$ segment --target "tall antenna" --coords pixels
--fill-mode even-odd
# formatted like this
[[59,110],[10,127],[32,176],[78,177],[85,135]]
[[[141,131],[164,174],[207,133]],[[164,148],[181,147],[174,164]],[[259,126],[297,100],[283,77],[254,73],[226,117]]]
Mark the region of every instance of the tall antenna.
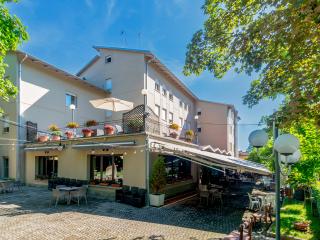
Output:
[[140,32],[138,32],[138,45],[140,49],[142,48],[141,37],[142,33]]
[[123,30],[120,32],[120,36],[122,37],[122,43],[123,47],[126,47],[127,45],[126,33],[125,30]]

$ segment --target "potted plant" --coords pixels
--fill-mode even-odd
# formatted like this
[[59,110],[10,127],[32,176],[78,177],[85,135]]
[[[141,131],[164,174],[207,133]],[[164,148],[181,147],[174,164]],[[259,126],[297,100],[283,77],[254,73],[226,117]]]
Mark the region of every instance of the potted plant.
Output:
[[106,124],[104,127],[105,135],[113,135],[114,133],[114,127],[110,125]]
[[93,131],[92,130],[88,128],[84,128],[83,130],[82,128],[82,132],[84,136],[85,137],[91,137]]
[[62,133],[61,132],[58,126],[54,124],[50,125],[48,128],[51,132],[51,140],[55,141],[59,141],[61,138]]
[[150,204],[151,206],[155,206],[158,207],[164,205],[164,197],[165,199],[164,189],[166,185],[166,171],[164,159],[161,155],[153,162],[152,172],[150,180],[150,186],[153,194],[149,194]]
[[178,133],[177,132],[179,129],[179,125],[175,123],[173,123],[169,125],[169,129],[171,129],[170,133],[170,137],[175,138],[175,140],[178,136]]
[[98,125],[98,122],[95,120],[88,120],[87,122],[86,120],[85,126],[91,129],[92,130],[91,135],[92,136],[96,136],[97,134],[97,129],[93,128],[94,127]]
[[128,120],[127,126],[128,128],[128,132],[131,133],[135,133],[142,132],[144,128],[144,124],[143,119],[138,119],[138,118],[136,119],[132,119]]
[[66,135],[68,139],[72,139],[74,136],[74,135],[73,131],[68,130],[68,131],[65,132],[65,136]]
[[69,122],[66,127],[72,129],[78,128],[79,126],[79,124],[75,122]]
[[191,142],[193,140],[194,134],[193,130],[190,129],[185,132],[185,137],[186,141]]
[[310,221],[302,221],[300,222],[296,222],[294,223],[294,227],[296,230],[305,232],[308,231],[310,225]]
[[46,142],[50,139],[49,138],[47,135],[41,135],[38,137],[38,141],[41,142]]

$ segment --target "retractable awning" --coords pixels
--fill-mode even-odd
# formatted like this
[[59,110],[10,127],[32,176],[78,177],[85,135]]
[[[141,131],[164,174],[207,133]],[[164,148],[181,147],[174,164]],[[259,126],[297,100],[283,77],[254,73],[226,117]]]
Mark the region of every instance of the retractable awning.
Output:
[[52,145],[50,146],[42,146],[26,147],[25,146],[24,151],[47,151],[52,150],[50,151],[55,150],[61,151],[65,148],[64,147],[63,145]]
[[90,143],[81,143],[72,145],[72,148],[77,149],[100,149],[109,148],[126,147],[135,146],[136,144],[136,142],[134,141],[121,141],[117,142],[108,142]]
[[189,147],[177,144],[171,143],[155,140],[150,140],[150,147],[152,151],[156,151],[161,153],[173,155],[179,157],[181,157],[185,159],[211,168],[216,167],[226,168],[236,170],[244,171],[261,174],[262,175],[270,175],[271,173],[264,165],[234,157],[210,152],[199,149],[195,147]]

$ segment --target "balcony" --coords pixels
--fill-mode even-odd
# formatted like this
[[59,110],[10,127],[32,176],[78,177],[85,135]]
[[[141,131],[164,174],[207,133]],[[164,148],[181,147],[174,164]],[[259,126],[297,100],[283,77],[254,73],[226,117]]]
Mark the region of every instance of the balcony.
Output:
[[58,141],[70,139],[112,136],[116,136],[130,134],[148,133],[164,137],[170,137],[191,142],[193,141],[185,137],[186,129],[173,129],[170,125],[161,123],[158,116],[149,108],[145,112],[143,104],[130,111],[122,114],[122,119],[102,122],[98,122],[92,121],[82,125],[72,124],[67,127],[58,127],[53,131],[37,129],[37,124],[29,122],[27,122],[27,142],[39,142]]

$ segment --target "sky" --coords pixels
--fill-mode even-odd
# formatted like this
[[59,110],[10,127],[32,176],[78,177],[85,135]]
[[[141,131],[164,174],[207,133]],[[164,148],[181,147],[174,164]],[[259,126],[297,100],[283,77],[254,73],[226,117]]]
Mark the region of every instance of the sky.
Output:
[[270,114],[278,105],[277,101],[266,100],[251,109],[242,104],[242,98],[250,87],[250,83],[257,75],[248,76],[230,71],[221,79],[215,79],[208,71],[199,76],[193,76],[187,77],[182,74],[185,59],[186,47],[195,32],[202,28],[205,17],[201,8],[204,1],[184,0],[70,0],[66,1],[60,0],[51,1],[35,0],[21,0],[18,4],[12,3],[8,4],[10,11],[21,19],[30,36],[29,40],[18,48],[28,53],[60,68],[74,74],[84,66],[97,53],[91,46],[108,46],[150,50],[182,81],[201,99],[210,101],[234,104],[241,118],[239,122],[239,149],[244,150],[248,147],[248,136],[251,131],[262,127],[253,124],[258,124],[262,116]]

